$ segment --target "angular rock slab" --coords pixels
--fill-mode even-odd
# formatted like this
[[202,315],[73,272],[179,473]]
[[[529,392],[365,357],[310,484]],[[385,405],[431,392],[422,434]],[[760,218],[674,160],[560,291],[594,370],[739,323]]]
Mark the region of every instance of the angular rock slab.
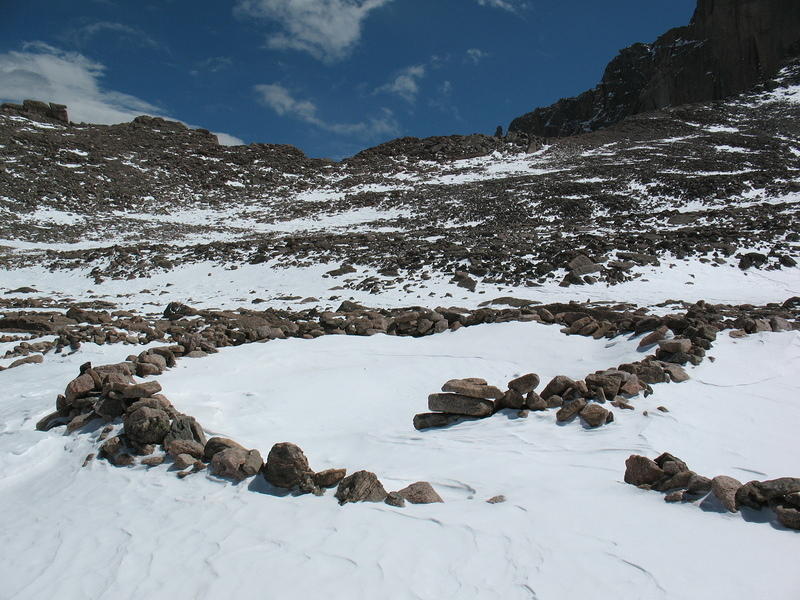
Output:
[[374,473],[362,470],[346,477],[340,482],[335,495],[340,505],[353,502],[383,502],[388,495],[385,489]]
[[626,469],[624,477],[624,482],[634,485],[651,485],[656,483],[665,477],[665,473],[653,460],[643,456],[637,455],[632,455],[625,461]]
[[498,399],[503,396],[503,392],[496,387],[485,384],[475,383],[476,379],[453,379],[446,382],[442,387],[442,391],[468,397],[482,399]]
[[440,427],[444,427],[454,423],[460,420],[460,416],[442,413],[420,413],[414,416],[413,421],[414,428],[418,430],[422,430],[430,428]]
[[429,410],[450,414],[479,417],[485,417],[491,415],[494,410],[494,403],[490,400],[466,396],[458,394],[450,394],[442,393],[440,394],[431,394],[428,398],[428,404]]
[[429,482],[415,482],[397,492],[397,494],[412,504],[417,504],[440,503],[444,502]]

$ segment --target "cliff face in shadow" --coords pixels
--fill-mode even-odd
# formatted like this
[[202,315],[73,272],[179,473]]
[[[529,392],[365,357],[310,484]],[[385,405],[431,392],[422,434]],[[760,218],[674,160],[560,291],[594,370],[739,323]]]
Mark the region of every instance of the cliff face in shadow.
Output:
[[783,61],[800,53],[800,2],[796,0],[700,0],[689,25],[668,31],[651,44],[638,43],[622,50],[608,65],[598,86],[576,97],[563,99],[548,107],[539,108],[512,121],[508,130],[543,137],[561,137],[599,129],[638,113],[689,103],[719,100],[752,87],[756,83],[774,75]]

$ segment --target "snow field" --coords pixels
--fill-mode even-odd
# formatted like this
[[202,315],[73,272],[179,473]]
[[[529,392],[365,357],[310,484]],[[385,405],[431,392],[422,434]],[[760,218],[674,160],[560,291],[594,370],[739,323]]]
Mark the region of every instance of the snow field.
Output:
[[[230,348],[203,359],[185,359],[158,379],[177,409],[197,417],[210,433],[224,434],[267,453],[273,442],[292,441],[304,448],[313,468],[373,469],[390,491],[417,480],[429,480],[447,502],[396,509],[380,504],[338,506],[330,491],[323,497],[278,495],[260,477],[235,485],[201,473],[179,481],[167,468],[115,468],[102,461],[80,468],[95,432],[63,437],[62,429],[40,434],[32,428],[85,360],[100,364],[122,360],[131,350],[126,346],[86,346],[72,357],[47,357],[45,364],[2,373],[6,393],[0,403],[0,488],[6,509],[0,518],[2,597],[210,598],[214,596],[304,598],[323,593],[330,598],[663,598],[794,598],[800,589],[800,576],[788,568],[798,535],[758,521],[760,513],[740,516],[663,503],[661,495],[622,484],[625,457],[634,452],[653,456],[667,449],[703,475],[729,474],[743,480],[797,474],[793,448],[800,407],[794,374],[800,366],[800,333],[760,334],[736,341],[721,335],[710,354],[717,358],[692,369],[689,383],[657,385],[653,397],[635,399],[636,411],[617,411],[616,423],[589,431],[576,422],[556,426],[554,410],[519,419],[510,412],[444,429],[416,432],[410,424],[413,413],[425,410],[426,397],[451,376],[483,376],[497,386],[532,369],[546,382],[555,373],[577,376],[637,358],[636,339],[590,340],[530,322],[478,326],[426,338],[328,336],[315,340],[288,340]],[[508,502],[489,506],[484,499],[505,493]],[[41,383],[32,386],[30,369],[35,369]]]

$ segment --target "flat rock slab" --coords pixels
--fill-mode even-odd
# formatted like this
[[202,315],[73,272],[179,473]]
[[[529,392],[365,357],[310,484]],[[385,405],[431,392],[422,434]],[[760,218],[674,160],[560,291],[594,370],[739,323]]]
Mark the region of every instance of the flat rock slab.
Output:
[[444,427],[454,423],[460,420],[460,416],[436,412],[434,413],[421,413],[414,416],[413,423],[415,429],[420,430],[438,427]]
[[442,386],[442,391],[469,397],[483,399],[498,399],[503,396],[503,392],[495,386],[490,386],[484,383],[476,383],[477,379],[473,378],[469,379],[451,379]]
[[428,398],[428,406],[431,411],[441,412],[449,414],[481,417],[485,417],[491,415],[494,409],[494,403],[490,400],[466,396],[459,394],[431,394]]

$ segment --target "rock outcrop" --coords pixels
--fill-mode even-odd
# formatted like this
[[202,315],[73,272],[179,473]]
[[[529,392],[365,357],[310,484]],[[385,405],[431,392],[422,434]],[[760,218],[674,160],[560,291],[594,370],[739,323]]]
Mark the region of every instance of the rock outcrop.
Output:
[[25,99],[22,104],[8,103],[3,103],[0,107],[0,111],[13,111],[21,114],[27,117],[52,119],[66,123],[70,123],[66,104],[48,103],[35,100]]
[[668,31],[651,44],[638,43],[622,50],[608,65],[598,86],[576,97],[563,99],[548,107],[540,108],[513,120],[508,128],[510,132],[525,133],[531,136],[562,137],[600,129],[635,114],[690,103],[720,100],[747,89],[759,82],[775,75],[784,60],[800,53],[800,4],[794,0],[700,0],[689,25]]

